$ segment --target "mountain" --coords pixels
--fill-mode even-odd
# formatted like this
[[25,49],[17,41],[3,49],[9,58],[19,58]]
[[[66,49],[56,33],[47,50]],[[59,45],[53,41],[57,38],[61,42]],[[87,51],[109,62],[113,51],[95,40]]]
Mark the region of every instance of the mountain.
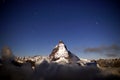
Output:
[[75,62],[79,61],[79,59],[76,55],[71,53],[67,48],[63,41],[60,40],[58,44],[58,46],[57,44],[55,48],[54,48],[49,56],[51,60],[51,61],[55,61],[55,62],[59,63],[63,62],[61,63],[77,63]]
[[52,63],[65,64],[73,64],[83,66],[93,65],[96,66],[96,62],[91,62],[91,61],[87,59],[83,59],[78,57],[74,54],[70,52],[67,48],[67,47],[64,43],[64,42],[60,40],[53,50],[52,51],[50,55],[48,56],[40,56],[40,55],[29,57],[21,57],[15,56],[12,54],[12,50],[10,48],[6,47],[3,48],[1,52],[1,61],[3,62],[7,61],[11,62],[11,60],[13,64],[20,66],[25,63],[32,63],[30,64],[34,67],[41,64],[42,62],[47,61],[48,63]]

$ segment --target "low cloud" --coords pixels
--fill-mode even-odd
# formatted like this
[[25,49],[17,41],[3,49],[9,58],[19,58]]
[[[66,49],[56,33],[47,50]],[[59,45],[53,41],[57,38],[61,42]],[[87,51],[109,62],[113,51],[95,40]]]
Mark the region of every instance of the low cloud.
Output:
[[105,54],[109,57],[114,57],[118,56],[118,54],[112,53],[108,53],[110,54]]
[[120,46],[119,46],[115,44],[108,46],[101,46],[92,48],[88,48],[84,49],[84,52],[87,53],[94,53],[103,54],[109,57],[116,57],[120,56]]
[[103,71],[96,67],[88,66],[90,67],[84,67],[73,64],[59,65],[61,64],[53,63],[49,63],[45,61],[43,61],[40,65],[36,66],[35,70],[32,70],[31,66],[28,64],[24,64],[23,66],[19,67],[14,65],[10,63],[4,64],[4,65],[0,67],[0,80],[111,80],[115,79],[116,80],[120,80],[120,76],[115,75],[110,72],[108,74],[108,71]]

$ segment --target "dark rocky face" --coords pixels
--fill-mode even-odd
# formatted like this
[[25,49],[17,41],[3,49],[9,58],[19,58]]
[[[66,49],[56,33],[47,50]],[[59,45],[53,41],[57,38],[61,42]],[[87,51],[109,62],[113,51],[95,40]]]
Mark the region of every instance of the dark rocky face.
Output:
[[54,48],[49,56],[51,60],[55,61],[56,60],[54,56],[55,54],[58,50],[58,46],[55,48]]

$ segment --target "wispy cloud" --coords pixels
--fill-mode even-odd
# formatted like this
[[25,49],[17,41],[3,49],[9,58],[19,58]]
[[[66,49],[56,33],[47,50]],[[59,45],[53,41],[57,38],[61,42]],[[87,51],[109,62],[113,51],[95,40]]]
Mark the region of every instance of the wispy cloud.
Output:
[[84,49],[84,52],[87,53],[93,53],[104,54],[109,57],[115,57],[120,56],[120,46],[116,45],[118,44],[112,44],[114,45],[107,46],[103,46],[95,47],[91,48],[91,47]]

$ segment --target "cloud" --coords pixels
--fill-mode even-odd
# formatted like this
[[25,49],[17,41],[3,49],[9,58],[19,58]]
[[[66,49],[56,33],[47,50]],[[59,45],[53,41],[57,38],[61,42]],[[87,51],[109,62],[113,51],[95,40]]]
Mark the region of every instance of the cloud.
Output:
[[59,65],[61,64],[53,63],[48,63],[47,61],[43,61],[40,65],[36,66],[35,70],[32,70],[31,66],[28,63],[23,65],[24,66],[18,67],[10,63],[4,64],[4,65],[0,67],[0,80],[114,80],[112,79],[116,80],[120,80],[120,76],[115,75],[110,72],[108,74],[108,71],[103,71],[96,67],[84,67],[73,64]]
[[108,46],[101,46],[92,48],[88,48],[84,49],[84,52],[86,53],[90,52],[88,53],[96,53],[101,54],[101,53],[109,57],[115,57],[120,56],[120,46],[119,46],[115,44]]
[[[100,72],[98,68],[94,67],[81,67],[77,65],[71,64],[73,65],[68,64],[64,65],[54,64],[56,63],[50,63],[50,64],[46,62],[43,63],[36,68],[34,74],[34,80],[39,80],[37,79],[44,78],[46,80],[89,80],[87,79],[92,80],[98,77],[97,75],[101,73]],[[89,77],[86,77],[87,76]]]
[[112,53],[108,53],[110,54],[105,54],[109,57],[114,57],[118,56],[118,54]]

